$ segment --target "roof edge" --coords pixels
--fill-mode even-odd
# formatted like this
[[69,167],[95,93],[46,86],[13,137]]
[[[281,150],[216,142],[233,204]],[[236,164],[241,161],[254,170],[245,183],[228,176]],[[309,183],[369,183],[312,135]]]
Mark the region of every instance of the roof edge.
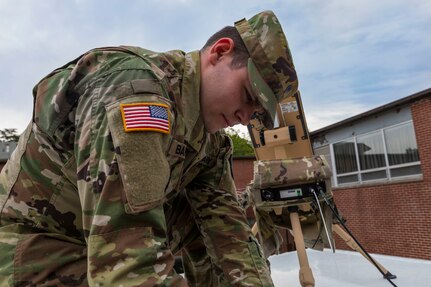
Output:
[[322,128],[310,132],[310,136],[312,136],[328,130],[330,130],[343,125],[347,123],[351,122],[370,116],[379,112],[409,103],[414,102],[422,98],[427,96],[431,96],[431,88],[429,88],[413,94],[405,97],[380,106],[346,119],[340,121]]

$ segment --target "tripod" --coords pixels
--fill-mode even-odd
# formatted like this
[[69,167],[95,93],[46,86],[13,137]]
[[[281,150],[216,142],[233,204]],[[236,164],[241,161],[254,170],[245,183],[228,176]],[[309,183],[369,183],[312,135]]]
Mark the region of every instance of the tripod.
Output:
[[[296,94],[282,101],[277,109],[277,118],[279,127],[268,131],[258,118],[251,121],[248,128],[257,160],[254,164],[255,173],[253,181],[252,195],[255,206],[255,214],[258,218],[256,210],[260,209],[268,211],[274,211],[277,216],[281,215],[283,209],[287,209],[297,251],[300,268],[299,273],[301,287],[314,287],[315,283],[306,253],[303,233],[299,213],[301,209],[310,211],[310,206],[314,200],[320,211],[320,216],[326,231],[328,242],[331,243],[332,237],[325,222],[320,202],[324,202],[331,210],[337,220],[337,224],[332,224],[332,217],[330,227],[354,250],[358,251],[368,260],[376,266],[383,275],[392,285],[397,286],[390,280],[397,278],[370,256],[351,233],[338,213],[332,200],[329,179],[332,172],[323,156],[314,156],[303,111],[299,91]],[[253,231],[258,232],[260,226],[254,226]]]
[[[307,198],[297,198],[291,202],[285,201],[280,201],[281,206],[275,207],[276,202],[269,202],[269,205],[262,202],[256,204],[268,210],[273,208],[275,216],[282,216],[282,209],[286,209],[289,216],[290,222],[282,226],[278,225],[280,227],[289,229],[293,235],[298,257],[300,267],[299,272],[299,278],[302,287],[315,287],[315,281],[308,260],[302,228],[299,214],[302,210],[311,210],[305,206],[313,204],[319,208],[320,222],[324,222],[319,226],[323,225],[326,232],[326,236],[330,246],[335,253],[335,249],[331,243],[332,239],[332,235],[328,230],[326,224],[330,223],[333,231],[343,239],[350,248],[358,252],[366,258],[371,263],[376,267],[383,276],[383,278],[388,280],[393,286],[397,286],[390,280],[397,278],[372,257],[353,235],[346,225],[344,220],[340,215],[333,201],[328,195],[328,190],[324,191],[319,184],[314,185],[319,192],[319,197],[315,189],[310,186],[310,191],[315,197],[315,201],[311,202],[306,202]],[[320,200],[329,207],[336,221],[332,224],[332,219],[324,218],[323,212],[320,206]],[[284,187],[280,189],[272,189],[271,191],[274,195],[273,199],[278,200],[276,193],[287,189],[290,187]],[[258,225],[259,219],[256,212],[256,223],[252,230],[256,234],[260,229]],[[262,246],[264,243],[261,236],[259,236]],[[269,189],[264,189],[264,192],[269,192]],[[254,196],[256,196],[256,190],[253,190]],[[321,231],[316,240],[321,236]],[[262,189],[258,192],[262,195]]]

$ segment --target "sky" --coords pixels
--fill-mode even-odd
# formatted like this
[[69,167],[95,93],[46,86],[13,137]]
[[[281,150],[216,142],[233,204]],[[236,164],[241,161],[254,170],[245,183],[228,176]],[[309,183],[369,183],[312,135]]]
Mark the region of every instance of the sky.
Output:
[[431,0],[293,0],[132,0],[128,1],[92,0],[0,0],[0,129],[15,128],[22,133],[31,118],[33,100],[32,89],[44,76],[90,49],[103,46],[134,45],[157,51],[178,50],[191,51],[200,49],[210,35],[221,28],[243,18],[250,18],[262,10],[273,10],[277,16],[287,37],[298,75],[302,101],[309,129],[313,131],[374,108],[402,98],[431,87]]

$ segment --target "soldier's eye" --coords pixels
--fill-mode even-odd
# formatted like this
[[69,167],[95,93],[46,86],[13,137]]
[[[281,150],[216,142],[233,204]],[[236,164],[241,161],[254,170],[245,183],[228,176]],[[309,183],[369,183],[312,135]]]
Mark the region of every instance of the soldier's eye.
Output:
[[247,103],[253,103],[254,101],[254,99],[250,94],[247,89],[245,89],[246,99],[247,99]]

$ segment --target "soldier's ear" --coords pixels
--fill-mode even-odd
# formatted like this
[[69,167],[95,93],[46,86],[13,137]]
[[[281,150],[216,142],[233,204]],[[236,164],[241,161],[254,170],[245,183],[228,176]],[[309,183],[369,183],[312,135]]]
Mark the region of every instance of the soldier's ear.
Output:
[[230,38],[224,37],[226,38],[221,38],[214,43],[210,48],[209,53],[209,57],[210,63],[214,65],[222,59],[223,57],[230,56],[233,54],[234,47],[234,43],[232,39]]

